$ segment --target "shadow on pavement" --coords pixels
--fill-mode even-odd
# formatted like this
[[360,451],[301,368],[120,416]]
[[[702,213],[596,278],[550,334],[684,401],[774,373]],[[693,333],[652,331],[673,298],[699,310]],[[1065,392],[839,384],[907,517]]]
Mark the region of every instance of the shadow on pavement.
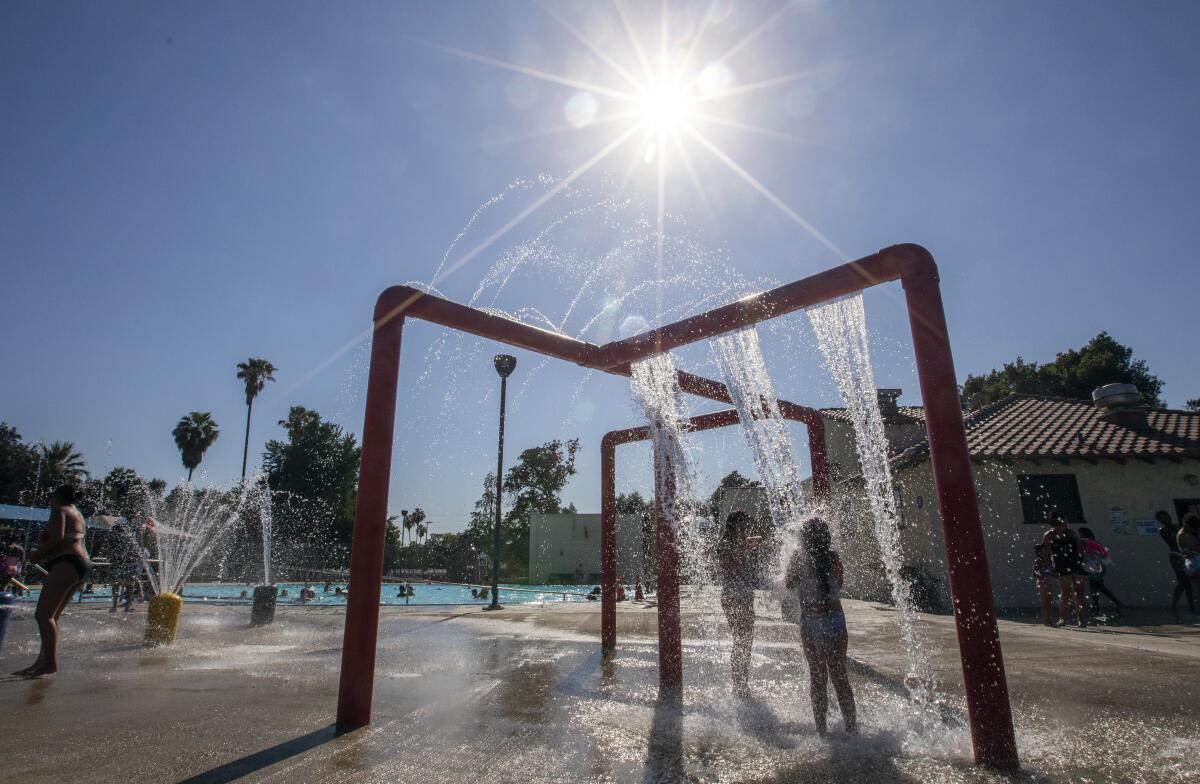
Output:
[[183,780],[178,784],[222,784],[233,781],[305,752],[337,738],[341,734],[334,725],[329,725],[304,735],[283,742]]
[[655,706],[649,737],[644,779],[645,784],[663,784],[685,781],[682,737],[683,729],[683,705],[681,692],[673,690],[661,690]]

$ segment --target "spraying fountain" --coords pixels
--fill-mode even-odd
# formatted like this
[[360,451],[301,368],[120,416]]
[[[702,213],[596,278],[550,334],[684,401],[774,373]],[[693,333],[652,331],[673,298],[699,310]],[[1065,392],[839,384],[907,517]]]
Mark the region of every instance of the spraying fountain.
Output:
[[[256,474],[229,490],[193,487],[189,482],[182,484],[161,501],[143,488],[141,516],[145,531],[150,535],[149,550],[157,558],[143,557],[143,566],[155,595],[149,602],[145,639],[147,645],[169,645],[174,641],[179,625],[183,602],[182,589],[196,568],[200,566],[229,531],[241,523],[257,508],[262,514],[264,498],[268,498],[264,476]],[[139,553],[141,549],[132,526],[126,532]]]
[[262,538],[263,578],[261,585],[254,587],[251,611],[251,626],[264,626],[274,622],[277,594],[277,586],[271,581],[271,568],[273,520],[270,489],[263,476],[262,481],[254,483],[253,490],[257,499],[260,511]]
[[[686,453],[676,436],[688,418],[676,402],[681,391],[736,405],[748,443],[776,444],[781,408],[765,372],[738,370],[746,362],[759,366],[750,332],[717,344],[718,363],[732,387],[677,371],[666,353],[689,344],[728,335],[796,310],[809,309],[825,357],[854,420],[871,498],[876,533],[885,561],[895,560],[897,549],[882,528],[894,511],[878,492],[889,481],[879,463],[880,442],[875,438],[877,413],[855,405],[870,377],[869,361],[858,342],[859,322],[850,323],[843,305],[831,310],[814,308],[880,284],[900,280],[906,297],[924,406],[955,609],[970,728],[977,763],[1008,770],[1018,767],[1015,739],[975,493],[936,268],[929,253],[917,245],[899,245],[799,281],[605,345],[589,343],[401,285],[385,290],[376,303],[351,571],[356,588],[347,605],[337,721],[345,729],[369,724],[402,330],[406,318],[417,318],[617,375],[641,377],[635,387],[659,390],[647,408],[649,435],[656,440],[659,564],[660,682],[669,689],[683,686],[676,568],[678,553],[672,514],[680,481],[686,481]],[[787,517],[807,503],[798,492],[793,460],[758,453],[756,466],[766,481],[772,506]],[[914,691],[927,687],[919,656],[908,665]],[[908,603],[902,581],[894,580],[893,593],[898,605]],[[920,650],[912,634],[905,630],[906,642]]]

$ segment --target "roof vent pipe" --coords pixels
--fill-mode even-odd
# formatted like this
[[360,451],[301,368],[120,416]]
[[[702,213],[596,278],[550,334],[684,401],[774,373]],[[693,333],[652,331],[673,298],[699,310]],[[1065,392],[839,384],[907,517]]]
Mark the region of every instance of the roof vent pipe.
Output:
[[1102,386],[1093,391],[1092,398],[1099,418],[1112,424],[1133,428],[1149,426],[1146,408],[1142,405],[1140,393],[1136,385],[1125,383],[1115,383]]
[[900,415],[898,400],[902,393],[902,389],[887,389],[881,388],[877,390],[877,398],[882,420],[886,423],[892,423],[898,420]]

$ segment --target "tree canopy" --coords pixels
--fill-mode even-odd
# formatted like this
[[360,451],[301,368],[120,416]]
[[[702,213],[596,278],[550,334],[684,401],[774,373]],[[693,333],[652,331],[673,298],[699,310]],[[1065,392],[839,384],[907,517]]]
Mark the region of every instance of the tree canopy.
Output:
[[188,469],[188,479],[190,482],[194,470],[201,462],[206,451],[219,438],[219,429],[210,412],[194,411],[180,418],[172,432],[173,437],[180,452],[183,465]]
[[[562,506],[561,493],[570,477],[576,473],[575,459],[580,443],[578,438],[566,441],[554,440],[521,452],[516,462],[507,472],[502,484],[503,493],[511,502],[509,510],[504,516],[501,525],[502,559],[523,563],[527,561],[529,543],[529,520],[532,513],[555,513],[574,510],[574,505]],[[467,538],[480,550],[490,553],[495,511],[495,473],[485,476],[482,494],[475,504],[466,533]]]
[[995,402],[1011,394],[1036,394],[1078,399],[1090,399],[1093,390],[1108,383],[1130,383],[1136,385],[1146,406],[1161,407],[1163,382],[1151,372],[1145,361],[1133,359],[1133,349],[1118,342],[1106,332],[1101,332],[1080,349],[1071,349],[1057,354],[1053,361],[1043,364],[1027,362],[1019,355],[1014,362],[1004,364],[1002,368],[981,376],[968,375],[962,387],[962,402],[965,409],[974,410]]
[[34,488],[37,459],[33,448],[25,444],[16,428],[0,421],[0,503],[19,505],[29,503]]
[[318,412],[299,406],[292,406],[288,418],[277,423],[286,430],[286,440],[271,439],[266,445],[263,462],[274,497],[274,516],[275,534],[281,540],[351,542],[356,499],[360,449],[354,436],[343,432],[340,426],[323,420]]
[[725,522],[719,519],[721,504],[726,493],[731,489],[761,486],[761,482],[757,480],[750,480],[735,469],[723,477],[708,501],[708,515],[719,526]]

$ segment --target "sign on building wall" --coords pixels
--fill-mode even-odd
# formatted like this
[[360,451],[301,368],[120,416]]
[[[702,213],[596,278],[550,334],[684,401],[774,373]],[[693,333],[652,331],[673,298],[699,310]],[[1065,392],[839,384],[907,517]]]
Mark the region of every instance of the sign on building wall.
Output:
[[1110,522],[1113,534],[1125,536],[1133,534],[1132,533],[1126,512],[1120,508],[1115,507],[1110,510]]

